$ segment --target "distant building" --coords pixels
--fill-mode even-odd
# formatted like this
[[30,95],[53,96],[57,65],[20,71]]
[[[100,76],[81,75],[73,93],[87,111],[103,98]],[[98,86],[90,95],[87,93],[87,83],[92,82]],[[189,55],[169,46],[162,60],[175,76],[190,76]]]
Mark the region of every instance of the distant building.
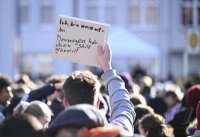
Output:
[[[187,42],[186,35],[186,28],[194,27],[199,30],[200,20],[200,0],[0,0],[0,63],[0,73],[5,73],[12,76],[20,72],[32,73],[32,75],[43,73],[41,74],[62,73],[69,73],[77,68],[81,68],[82,66],[78,65],[52,57],[51,53],[55,39],[55,34],[58,16],[60,14],[104,22],[111,24],[111,29],[115,26],[123,26],[135,34],[148,43],[157,47],[160,51],[159,65],[156,74],[161,78],[167,78],[168,74],[170,73],[176,77],[183,76],[183,61],[184,47]],[[188,74],[200,73],[200,54],[189,55],[189,65]],[[150,64],[140,64],[148,69],[149,65]]]

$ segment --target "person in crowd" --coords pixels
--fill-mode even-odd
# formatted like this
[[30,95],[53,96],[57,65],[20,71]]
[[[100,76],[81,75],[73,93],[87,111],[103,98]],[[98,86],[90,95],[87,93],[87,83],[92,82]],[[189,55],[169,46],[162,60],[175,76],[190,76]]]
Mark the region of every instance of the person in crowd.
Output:
[[[118,125],[119,126],[123,129],[123,133],[129,136],[133,136],[133,123],[135,116],[135,115],[132,103],[129,101],[129,97],[128,92],[125,88],[124,82],[121,79],[112,68],[111,65],[111,53],[110,49],[108,45],[106,45],[104,51],[103,51],[102,47],[98,47],[98,60],[100,65],[104,72],[102,75],[102,79],[105,86],[109,93],[110,102],[111,108],[111,116],[109,126],[113,127],[114,126]],[[66,80],[63,86],[64,96],[64,106],[67,108],[72,105],[81,104],[85,103],[88,104],[96,106],[98,109],[99,103],[98,95],[99,93],[100,83],[94,75],[88,71],[77,71],[73,73],[66,79]],[[59,115],[55,120],[59,119]],[[61,130],[60,132],[57,132],[57,134],[60,134]],[[53,125],[54,121],[54,119],[52,123]]]
[[143,69],[140,65],[141,64],[137,64],[133,69],[132,76],[133,79],[135,79],[135,81],[138,85],[140,81],[140,79],[144,76],[146,76],[146,70]]
[[73,137],[78,137],[79,133],[84,130],[92,129],[93,128],[105,126],[107,125],[107,121],[106,119],[98,109],[98,108],[93,105],[87,104],[77,104],[79,105],[74,105],[70,106],[65,110],[58,115],[52,122],[50,125],[49,129],[46,131],[45,136],[48,137],[68,137],[68,135],[72,136]]
[[41,123],[43,127],[43,129],[49,128],[48,127],[50,120],[51,122],[51,117],[52,113],[50,109],[47,104],[44,103],[40,101],[33,101],[29,103],[27,102],[21,102],[14,110],[14,115],[21,114],[30,114],[36,117]]
[[155,114],[153,109],[150,107],[146,105],[140,104],[136,106],[135,105],[135,109],[136,117],[134,123],[134,132],[135,134],[139,134],[138,125],[139,125],[139,121],[143,116],[149,114],[153,114],[151,115]]
[[8,77],[4,75],[0,74],[0,124],[2,123],[5,117],[5,114],[4,116],[3,112],[9,103],[9,102],[13,96],[11,87],[11,83],[12,83],[9,77]]
[[124,82],[125,84],[125,88],[130,92],[128,93],[133,93],[133,90],[132,85],[134,84],[131,76],[128,72],[123,72],[119,74],[119,75]]
[[33,82],[27,74],[23,74],[21,75],[17,75],[15,76],[15,80],[16,84],[22,84],[27,86],[30,90],[34,90],[38,88],[38,85]]
[[99,109],[103,111],[105,114],[107,120],[109,123],[110,117],[110,112],[111,108],[110,107],[110,103],[107,89],[105,87],[102,83],[100,89],[100,96],[101,94],[100,98],[102,95],[102,97],[104,101],[101,101],[99,107]]
[[145,137],[174,137],[173,130],[173,128],[171,126],[167,125],[163,117],[157,114],[148,114],[150,115],[146,115],[142,117],[139,123],[139,130],[140,134],[144,136]]
[[165,102],[164,103],[164,99],[166,92],[164,84],[159,82],[156,82],[151,89],[151,94],[152,98],[149,102],[148,105],[154,109],[155,113],[159,114],[163,116],[164,116],[167,110],[167,106]]
[[64,111],[59,114],[51,124],[50,128],[45,132],[45,137],[119,137],[119,135],[121,135],[122,130],[121,128],[117,126],[110,128],[111,127],[106,127],[108,123],[104,116],[95,106],[88,104],[80,104],[76,105],[73,105],[69,107]]
[[18,105],[23,98],[25,96],[29,94],[30,93],[30,89],[24,84],[12,84],[12,88],[13,98],[11,100],[9,105],[4,109],[3,114],[6,116],[12,115],[13,113],[14,108]]
[[197,123],[197,128],[193,136],[191,137],[200,137],[200,101],[199,101],[196,109],[196,113]]
[[168,122],[172,121],[174,118],[175,114],[177,114],[179,112],[184,111],[185,108],[183,107],[182,106],[181,102],[183,98],[183,93],[182,93],[180,88],[179,87],[175,85],[171,85],[171,86],[168,91],[167,91],[165,95],[164,100],[168,108],[166,114],[166,116],[165,117]]
[[186,95],[186,104],[191,107],[194,108],[194,112],[196,112],[197,126],[197,128],[193,136],[196,137],[200,136],[200,127],[199,129],[200,125],[199,127],[200,123],[200,108],[199,110],[200,106],[199,104],[200,98],[200,84],[197,84],[192,86],[187,90]]
[[98,97],[100,86],[100,84],[96,76],[91,73],[92,72],[86,71],[75,71],[67,78],[63,86],[64,96],[64,103],[65,107],[68,107],[69,105],[73,105],[77,104],[86,103],[97,106],[98,107],[100,102],[99,103]]
[[[56,88],[54,92],[55,93],[53,93],[47,97],[47,103],[50,107],[54,115],[55,116],[57,116],[63,109],[64,111],[63,101],[62,103],[63,97],[63,93],[61,89],[57,88]],[[46,83],[50,84],[50,83],[54,84],[59,83],[64,83],[64,81],[65,81],[67,77],[63,75],[54,75],[50,77],[49,76],[46,80]]]
[[[189,125],[193,120],[194,122],[195,116],[195,110],[197,105],[200,98],[200,90],[198,90],[198,86],[196,85],[193,86],[187,90],[187,91],[184,98],[183,98],[182,102],[178,103],[179,105],[180,103],[182,104],[177,106],[180,106],[176,108],[178,108],[172,120],[168,122],[174,129],[174,135],[177,137],[182,136],[180,137],[184,137],[188,136],[187,129]],[[181,96],[177,94],[177,96],[181,97]]]
[[30,102],[35,100],[44,101],[47,97],[51,95],[55,92],[61,90],[63,85],[63,82],[59,83],[55,82],[56,83],[52,82],[54,83],[48,83],[43,86],[40,88],[34,90],[30,92],[23,101],[27,101]]
[[42,132],[42,126],[38,119],[31,115],[27,114],[20,114],[18,115],[12,116],[8,116],[5,120],[0,127],[0,137],[42,137],[43,133]]
[[[2,113],[4,114],[0,116],[0,117],[4,116],[5,117],[11,115],[12,115],[13,111],[14,108],[22,101],[30,102],[36,100],[46,102],[47,97],[55,93],[56,92],[61,91],[63,84],[63,82],[57,83],[57,81],[52,81],[52,83],[50,83],[50,82],[39,88],[32,90],[34,91],[29,91],[31,90],[23,87],[27,87],[26,83],[27,83],[26,77],[24,78],[23,76],[23,79],[19,79],[16,84],[17,84],[16,88],[12,88],[12,90],[14,94],[14,96],[13,97],[10,86],[6,89],[8,89],[11,91],[7,92],[6,90],[6,92],[10,94],[2,94],[6,96],[6,97],[1,98],[4,100],[8,98],[9,98],[8,101],[11,102],[7,105],[4,104],[6,103],[1,103],[3,107],[0,107],[1,108],[3,108]],[[54,113],[55,111],[55,114],[58,114],[59,112],[60,111],[64,109],[65,108],[61,105],[61,101],[60,99],[58,104],[55,100],[51,106]],[[12,99],[9,97],[8,96],[8,95],[12,96]],[[57,107],[60,105],[62,107]],[[30,81],[29,79],[28,81]],[[5,88],[4,91],[5,92]],[[3,84],[2,85],[3,87]]]
[[140,79],[141,93],[145,98],[147,102],[148,104],[151,99],[151,89],[153,82],[151,78],[152,77],[146,76],[145,76]]
[[186,101],[187,105],[188,105],[194,108],[197,108],[198,103],[200,99],[200,84],[196,84],[196,85],[191,86],[187,91],[186,95],[187,97]]
[[147,105],[146,99],[139,93],[137,94],[132,93],[131,95],[130,93],[130,100],[133,104],[135,106],[140,104]]

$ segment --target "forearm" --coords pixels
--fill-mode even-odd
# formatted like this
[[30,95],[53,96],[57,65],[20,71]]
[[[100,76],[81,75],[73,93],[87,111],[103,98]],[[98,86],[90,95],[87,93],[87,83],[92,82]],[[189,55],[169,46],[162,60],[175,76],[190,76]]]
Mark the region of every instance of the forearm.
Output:
[[115,70],[109,70],[102,75],[102,79],[105,85],[108,90],[109,95],[110,99],[111,111],[111,120],[110,118],[111,123],[109,124],[119,125],[122,127],[126,134],[131,135],[133,135],[133,122],[135,118],[135,114],[134,109],[132,104],[129,100],[129,97],[128,92],[125,88],[124,83],[121,79],[116,73]]
[[30,93],[28,99],[29,103],[31,101],[37,100],[41,100],[40,101],[44,99],[48,96],[52,94],[53,92],[54,94],[54,88],[52,84],[48,84],[44,86],[31,92]]

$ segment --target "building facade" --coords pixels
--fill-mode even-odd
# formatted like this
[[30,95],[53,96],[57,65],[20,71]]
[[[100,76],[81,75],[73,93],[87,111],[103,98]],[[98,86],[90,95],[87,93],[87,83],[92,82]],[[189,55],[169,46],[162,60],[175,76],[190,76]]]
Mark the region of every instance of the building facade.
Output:
[[[162,78],[166,78],[170,72],[175,77],[180,77],[184,75],[184,54],[185,46],[189,45],[187,41],[187,37],[186,33],[189,28],[193,28],[199,32],[200,16],[200,0],[0,0],[0,64],[0,72],[13,76],[18,73],[23,72],[35,74],[49,74],[54,73],[58,74],[65,73],[69,73],[75,69],[82,67],[80,66],[69,62],[54,58],[51,54],[55,39],[56,25],[59,14],[78,17],[107,23],[111,24],[111,29],[115,26],[123,26],[141,38],[148,43],[155,46],[160,50],[159,67],[157,74],[158,77]],[[200,73],[200,54],[188,54],[188,65],[186,64],[188,67],[188,74],[196,73]],[[144,65],[147,69],[149,67]]]

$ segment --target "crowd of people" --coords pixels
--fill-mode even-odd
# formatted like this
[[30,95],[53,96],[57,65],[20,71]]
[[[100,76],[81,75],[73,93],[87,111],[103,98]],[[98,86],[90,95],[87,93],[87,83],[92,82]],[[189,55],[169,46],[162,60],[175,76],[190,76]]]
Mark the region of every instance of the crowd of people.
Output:
[[59,75],[55,75],[48,77],[44,83],[40,84],[36,84],[26,75],[19,76],[12,80],[7,75],[0,74],[0,137],[121,137],[125,136],[144,137],[185,137],[189,136],[196,137],[200,137],[200,84],[193,85],[185,89],[181,87],[172,81],[168,81],[156,82],[143,71],[138,70],[132,75],[127,72],[117,74],[111,65],[112,52],[107,44],[103,50],[102,46],[98,48],[98,61],[103,72],[99,75],[88,70],[84,70],[72,72],[69,76]]

